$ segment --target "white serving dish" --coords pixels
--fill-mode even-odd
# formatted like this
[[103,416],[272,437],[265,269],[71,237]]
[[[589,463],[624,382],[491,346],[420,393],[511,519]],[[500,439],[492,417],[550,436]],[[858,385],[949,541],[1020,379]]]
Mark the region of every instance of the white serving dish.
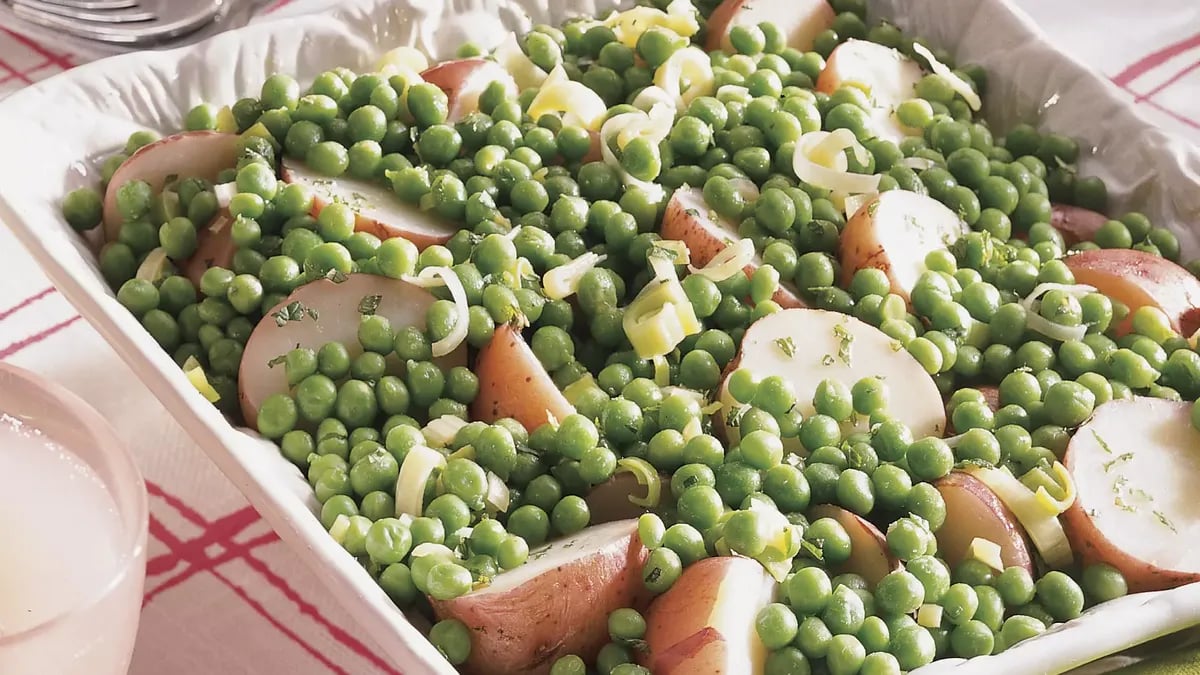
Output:
[[[393,605],[359,565],[328,537],[313,514],[317,504],[301,474],[267,442],[242,429],[235,429],[190,386],[171,360],[116,301],[99,276],[93,249],[63,223],[58,204],[66,191],[97,180],[91,161],[121,146],[130,132],[144,127],[166,132],[180,128],[183,111],[200,101],[229,102],[257,90],[266,76],[275,71],[293,73],[303,82],[335,64],[364,70],[382,50],[412,43],[435,57],[447,58],[464,39],[494,45],[505,32],[613,7],[618,0],[347,0],[329,9],[327,0],[309,0],[289,8],[290,18],[256,24],[177,51],[127,55],[85,65],[16,93],[0,104],[8,161],[0,165],[0,219],[10,226],[66,297],[105,338],[280,535],[343,600],[347,610],[406,673],[453,673],[452,669]],[[1200,221],[1200,150],[1143,122],[1106,82],[1050,45],[1027,19],[1004,0],[872,0],[872,11],[957,54],[960,62],[977,62],[989,68],[989,115],[1001,127],[1016,120],[1031,120],[1086,140],[1095,157],[1085,161],[1087,170],[1106,178],[1116,208],[1139,207],[1160,223],[1172,223],[1188,255],[1200,253],[1200,230],[1187,227]],[[1200,584],[1172,591],[1134,596],[1111,604],[1000,655],[965,663],[939,662],[920,673],[1057,673],[1200,622]],[[328,8],[320,16],[298,16],[316,7]]]

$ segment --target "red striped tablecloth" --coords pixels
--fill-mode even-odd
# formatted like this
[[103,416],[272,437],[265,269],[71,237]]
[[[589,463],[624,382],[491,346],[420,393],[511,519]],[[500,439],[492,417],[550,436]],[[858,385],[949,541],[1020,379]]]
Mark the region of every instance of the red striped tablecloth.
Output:
[[[342,611],[334,597],[275,536],[231,484],[216,469],[97,334],[53,288],[6,228],[0,228],[0,358],[48,375],[77,392],[107,416],[137,454],[151,494],[150,551],[143,617],[131,672],[135,675],[181,675],[289,673],[296,675],[399,673],[404,668],[387,662]],[[1149,118],[1195,140],[1200,136],[1200,5],[1182,0],[1092,0],[1085,15],[1077,2],[1019,1],[1057,42],[1102,72],[1129,95]],[[0,96],[78,64],[76,58],[13,33],[0,30]]]

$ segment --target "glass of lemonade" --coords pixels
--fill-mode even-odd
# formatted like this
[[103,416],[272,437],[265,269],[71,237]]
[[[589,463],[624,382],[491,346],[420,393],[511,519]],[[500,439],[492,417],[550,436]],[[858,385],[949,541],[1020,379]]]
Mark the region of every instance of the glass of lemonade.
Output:
[[139,622],[145,572],[148,506],[145,484],[130,454],[101,415],[69,391],[28,372],[0,362],[0,475],[5,479],[0,494],[0,674],[9,675],[124,675],[128,669]]

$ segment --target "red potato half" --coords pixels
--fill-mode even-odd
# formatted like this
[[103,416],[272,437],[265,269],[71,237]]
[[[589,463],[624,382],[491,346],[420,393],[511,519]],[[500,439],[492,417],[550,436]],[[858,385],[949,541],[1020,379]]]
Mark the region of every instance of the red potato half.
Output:
[[197,233],[197,249],[181,266],[182,273],[199,289],[203,274],[210,268],[216,266],[230,268],[237,248],[231,237],[232,220],[227,211],[222,210],[207,227],[200,228]]
[[1075,480],[1076,502],[1060,517],[1072,548],[1085,564],[1106,563],[1123,572],[1131,592],[1159,590],[1200,581],[1200,550],[1193,543],[1200,530],[1200,503],[1196,498],[1196,487],[1200,482],[1200,435],[1190,422],[1191,403],[1136,396],[1130,400],[1114,400],[1098,407],[1090,421],[1078,429],[1067,448],[1063,461]]
[[[681,241],[688,247],[691,264],[696,267],[704,267],[731,242],[738,240],[737,226],[717,216],[704,201],[703,192],[700,188],[683,187],[674,192],[666,207],[660,233],[663,238]],[[806,306],[793,286],[787,282],[781,282],[780,287],[771,298],[783,308],[793,308]],[[750,278],[762,260],[756,255],[753,262],[745,266],[744,271]]]
[[[648,488],[640,484],[636,476],[628,472],[621,472],[604,482],[593,487],[584,498],[588,505],[592,525],[634,518],[648,512],[648,508],[631,502],[630,498],[645,499]],[[674,502],[670,489],[670,476],[660,474],[662,488],[658,509],[670,508]]]
[[[1068,256],[1063,260],[1075,276],[1076,283],[1093,286],[1113,300],[1125,304],[1131,312],[1146,305],[1161,309],[1168,317],[1174,330],[1186,337],[1194,334],[1200,327],[1200,281],[1184,268],[1158,255],[1131,249],[1102,249],[1086,251]],[[1130,331],[1131,317],[1127,318],[1116,326],[1117,335],[1122,335]]]
[[735,26],[756,26],[763,22],[771,22],[782,31],[788,46],[804,51],[811,51],[815,37],[832,26],[835,14],[826,0],[763,1],[759,0],[725,0],[710,15],[707,25],[706,49],[711,51],[720,49],[728,53],[735,53],[729,35]]
[[756,633],[755,618],[759,610],[774,600],[776,583],[757,561],[740,557],[717,557],[699,561],[688,567],[671,588],[652,603],[646,614],[647,628],[645,639],[647,650],[642,656],[642,663],[656,675],[754,675],[763,673],[767,650]]
[[1034,573],[1032,549],[1024,529],[1012,512],[984,482],[964,472],[954,471],[934,483],[946,504],[946,520],[936,533],[939,555],[953,568],[970,556],[970,544],[976,537],[988,540],[1000,546],[1002,563],[1006,566],[1020,566]]
[[601,647],[608,642],[607,615],[620,608],[644,609],[649,598],[640,574],[647,553],[638,540],[635,520],[626,520],[588,528],[571,537],[560,539],[530,553],[528,563],[498,576],[490,585],[449,601],[430,600],[438,619],[454,618],[464,623],[472,634],[472,649],[465,670],[480,675],[546,674],[558,658],[573,653],[592,663]]
[[900,561],[891,554],[886,542],[886,537],[874,524],[843,508],[832,505],[819,505],[809,510],[808,515],[810,522],[820,518],[830,518],[838,522],[849,535],[851,542],[851,557],[836,569],[836,573],[852,573],[862,576],[872,589],[887,574],[902,567]]
[[945,249],[965,233],[965,227],[957,215],[943,204],[928,196],[901,190],[893,190],[882,193],[859,208],[842,231],[839,244],[844,284],[848,284],[857,270],[872,267],[885,271],[891,283],[892,292],[908,300],[911,291],[921,274],[926,271],[925,258],[932,251]]
[[[387,317],[394,331],[412,325],[424,329],[427,309],[436,299],[426,290],[397,279],[367,274],[353,274],[341,283],[323,279],[304,284],[265,314],[246,343],[239,371],[239,398],[246,425],[256,427],[257,413],[262,403],[271,395],[289,390],[283,365],[269,366],[272,360],[299,346],[316,349],[331,340],[347,345],[352,358],[363,352],[356,337],[361,316],[359,306],[364,297],[378,295],[380,299],[375,315]],[[274,314],[295,301],[315,312],[316,318],[304,312],[301,319],[278,324]],[[466,344],[434,361],[444,368],[466,364]]]
[[466,58],[441,63],[430,68],[421,73],[421,77],[427,82],[436,85],[446,93],[449,107],[448,122],[452,124],[458,121],[468,114],[479,110],[478,100],[480,96],[492,81],[499,81],[503,83],[510,99],[515,99],[519,93],[517,85],[511,74],[495,61],[481,58]]
[[875,107],[871,124],[878,136],[897,143],[907,136],[920,135],[920,130],[906,128],[895,118],[893,111],[901,102],[915,97],[915,86],[925,74],[917,62],[894,49],[864,40],[850,39],[836,47],[831,53],[816,83],[816,90],[829,94],[848,84],[865,88]]
[[238,135],[209,131],[194,131],[172,135],[146,145],[135,152],[119,167],[110,180],[105,194],[103,216],[105,237],[107,241],[115,241],[122,221],[117,205],[116,195],[121,186],[133,180],[146,181],[155,193],[161,191],[167,178],[171,176],[202,178],[214,182],[218,173],[237,164]]
[[[1001,408],[998,387],[994,385],[981,385],[973,387],[982,394],[985,402],[994,413]],[[950,410],[947,408],[947,430],[946,432],[948,436],[957,434],[951,419]]]
[[498,326],[490,342],[479,350],[473,370],[479,378],[479,391],[470,408],[472,419],[489,422],[506,417],[514,418],[531,432],[552,419],[561,420],[576,411],[560,391],[517,329],[509,325]]
[[[916,437],[941,436],[947,422],[941,395],[932,379],[914,358],[896,342],[877,329],[853,317],[835,312],[813,309],[787,309],[759,319],[745,333],[739,354],[728,369],[746,368],[760,379],[772,375],[780,375],[791,384],[797,396],[797,408],[805,418],[814,414],[812,399],[819,384],[826,379],[838,380],[850,386],[865,377],[881,377],[889,389],[888,411],[891,416],[905,423]],[[728,410],[735,404],[725,382],[721,387],[720,398]],[[737,429],[727,429],[727,434],[735,434]]]
[[1062,234],[1067,245],[1093,240],[1097,231],[1109,218],[1104,214],[1082,207],[1060,204],[1053,204],[1050,224]]
[[334,202],[340,202],[349,206],[356,214],[356,230],[370,233],[382,239],[402,237],[412,242],[421,250],[435,244],[445,244],[458,230],[457,226],[443,220],[435,214],[403,203],[388,186],[343,176],[334,180],[315,172],[303,164],[291,159],[284,159],[281,168],[281,176],[285,182],[304,184],[313,190],[315,197],[312,214],[315,218],[325,206]]

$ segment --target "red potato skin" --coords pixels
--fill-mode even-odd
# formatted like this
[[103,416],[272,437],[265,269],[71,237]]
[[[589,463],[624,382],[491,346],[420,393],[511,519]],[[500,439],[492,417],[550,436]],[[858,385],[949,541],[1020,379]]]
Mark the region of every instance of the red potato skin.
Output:
[[[729,53],[734,53],[729,40],[731,24],[742,7],[756,0],[725,0],[711,14],[708,21],[708,31],[705,46],[707,51],[723,50]],[[789,46],[805,51],[811,50],[813,37],[822,30],[832,26],[835,14],[831,6],[824,2],[813,5],[813,11],[820,16],[812,22],[813,29],[805,31],[812,34],[805,43],[794,43],[789,42]],[[798,2],[801,0],[786,0],[790,2]],[[781,0],[767,0],[776,2]]]
[[[1006,533],[1004,541],[993,541],[1001,546],[1001,557],[1005,566],[1021,566],[1034,575],[1032,547],[1025,532],[1014,514],[982,481],[964,472],[955,470],[946,476],[934,482],[934,486],[945,499],[950,492],[960,490],[968,492],[980,501],[991,511],[999,515]],[[951,523],[955,522],[955,514],[948,509],[946,523],[938,530],[939,554],[953,567],[961,563],[967,552],[964,545],[964,551],[946,551],[943,545],[943,540]],[[967,545],[976,533],[970,532],[968,537],[962,537]]]
[[809,510],[810,521],[821,518],[831,518],[840,523],[850,536],[852,543],[850,559],[837,568],[836,573],[852,573],[860,575],[867,581],[869,588],[873,589],[880,580],[890,572],[901,569],[902,565],[900,560],[892,556],[886,542],[886,537],[875,525],[850,511],[834,505],[819,505]]
[[231,237],[231,219],[226,210],[217,215],[209,226],[200,229],[197,234],[197,249],[181,266],[183,274],[191,281],[196,288],[200,287],[201,278],[208,269],[215,266],[230,268],[237,249]]
[[[416,231],[405,230],[389,224],[356,213],[355,230],[371,234],[383,240],[388,238],[401,237],[409,240],[421,251],[433,245],[443,245],[451,239],[452,233],[442,235]],[[318,195],[314,195],[313,206],[310,215],[314,218],[318,217],[321,211],[328,205],[327,201]],[[284,163],[279,170],[284,182],[291,183],[297,182],[296,177]]]
[[479,391],[470,408],[471,419],[488,422],[507,417],[514,418],[531,431],[554,419],[561,420],[575,411],[546,372],[518,330],[508,325],[497,327],[491,341],[479,350],[474,369],[480,381]]
[[[986,403],[993,413],[999,410],[1001,406],[1000,404],[998,387],[994,385],[979,385],[974,388],[982,393]],[[947,422],[946,427],[946,435],[951,436],[956,435],[957,431],[953,428],[952,417],[948,408],[946,418]]]
[[[755,560],[738,557],[715,557],[699,561],[690,566],[668,591],[655,599],[646,613],[647,629],[644,638],[648,648],[641,656],[641,663],[656,675],[708,675],[694,671],[694,663],[723,663],[726,639],[720,631],[708,625],[695,629],[697,608],[711,608],[722,586],[722,580],[731,575],[744,575],[746,579],[756,578],[764,572]],[[718,675],[743,675],[739,673],[724,673],[718,671]]]
[[885,248],[879,244],[874,232],[874,210],[871,205],[878,203],[878,196],[859,208],[844,227],[839,240],[839,258],[842,264],[842,285],[848,287],[854,275],[858,270],[870,267],[879,269],[886,274],[891,285],[891,291],[908,301],[909,297],[907,290],[902,287],[892,271],[892,265]]
[[448,121],[452,124],[468,114],[477,110],[476,104],[469,107],[460,105],[458,98],[461,89],[475,71],[481,68],[499,68],[495,62],[481,58],[473,57],[443,62],[433,66],[421,73],[421,77],[427,82],[439,87],[446,93],[448,100],[449,116]]
[[[1111,298],[1128,306],[1130,314],[1139,307],[1150,305],[1162,309],[1170,320],[1173,329],[1186,337],[1200,329],[1200,281],[1184,268],[1160,256],[1132,249],[1101,249],[1082,252],[1065,257],[1064,262],[1073,273],[1077,283],[1090,285]],[[1116,325],[1116,335],[1120,336],[1130,332],[1132,317],[1127,317]]]
[[[636,518],[648,512],[647,508],[633,503],[628,499],[632,496],[636,498],[645,498],[648,489],[641,485],[632,473],[623,472],[615,475],[608,480],[593,487],[585,497],[591,517],[590,524],[595,525],[611,522]],[[670,475],[659,474],[665,488],[661,495],[659,508],[670,508],[674,501],[669,489]]]
[[[120,187],[130,180],[145,180],[155,193],[160,191],[167,177],[173,174],[182,176],[197,177],[213,181],[221,170],[235,166],[237,162],[239,135],[213,131],[193,131],[171,135],[142,147],[132,154],[112,176],[105,193],[103,215],[105,237],[107,241],[115,241],[122,220],[117,207],[116,196]],[[155,169],[147,173],[147,168],[152,165]]]
[[1052,215],[1050,224],[1062,234],[1067,245],[1093,240],[1097,231],[1109,218],[1104,214],[1085,208],[1061,204],[1052,204]]
[[[697,216],[688,214],[689,207],[679,200],[672,197],[665,210],[660,232],[664,239],[683,241],[688,247],[691,264],[696,267],[702,267],[707,264],[724,249],[726,244],[704,230],[696,221]],[[796,291],[781,284],[771,299],[785,309],[809,307]],[[752,277],[757,268],[755,264],[748,264],[742,269],[748,278]],[[736,237],[736,227],[727,227],[732,239]]]
[[472,631],[472,650],[463,670],[473,675],[547,675],[557,658],[574,653],[591,663],[610,638],[607,627],[607,614],[621,608],[645,609],[651,598],[640,575],[648,552],[641,544],[634,530],[628,535],[612,542],[608,550],[611,554],[568,563],[507,592],[481,596],[470,594],[447,601],[430,600],[438,619],[457,618]]

